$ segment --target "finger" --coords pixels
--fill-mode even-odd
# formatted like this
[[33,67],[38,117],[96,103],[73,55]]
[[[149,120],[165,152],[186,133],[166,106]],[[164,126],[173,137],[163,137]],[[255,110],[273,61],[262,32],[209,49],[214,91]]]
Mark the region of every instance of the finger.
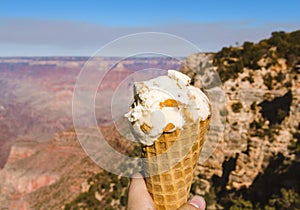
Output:
[[191,200],[184,205],[177,210],[205,210],[206,204],[205,200],[200,196],[194,196]]
[[132,178],[129,188],[128,197],[128,210],[139,210],[143,209],[148,210],[153,210],[155,209],[153,201],[147,189],[143,176],[140,174],[135,174]]

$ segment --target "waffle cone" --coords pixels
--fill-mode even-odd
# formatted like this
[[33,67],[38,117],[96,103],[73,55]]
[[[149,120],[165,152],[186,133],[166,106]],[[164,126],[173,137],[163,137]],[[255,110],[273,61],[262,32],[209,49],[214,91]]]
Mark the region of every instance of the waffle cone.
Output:
[[193,174],[199,158],[204,142],[207,129],[210,120],[208,119],[197,123],[187,124],[183,130],[176,129],[175,131],[168,133],[164,133],[155,141],[153,145],[149,146],[144,145],[142,149],[142,157],[144,157],[144,170],[147,188],[154,201],[157,210],[175,210],[187,202],[188,197],[193,178]]

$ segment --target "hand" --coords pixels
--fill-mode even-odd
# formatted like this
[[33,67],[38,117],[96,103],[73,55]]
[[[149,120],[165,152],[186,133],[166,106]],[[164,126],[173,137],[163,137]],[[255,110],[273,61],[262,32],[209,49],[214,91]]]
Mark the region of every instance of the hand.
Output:
[[[132,179],[129,187],[128,200],[128,210],[155,210],[155,206],[153,201],[148,191],[144,180],[142,175],[140,174],[135,174]],[[206,205],[205,201],[202,197],[198,196],[194,196],[193,198],[177,210],[205,210]]]

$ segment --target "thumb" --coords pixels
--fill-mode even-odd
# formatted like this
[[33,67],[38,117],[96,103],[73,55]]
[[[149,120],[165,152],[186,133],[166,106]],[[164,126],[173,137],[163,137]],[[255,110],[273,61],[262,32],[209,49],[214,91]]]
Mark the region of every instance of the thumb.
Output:
[[200,196],[194,196],[192,199],[178,209],[179,210],[205,210],[206,204],[205,200]]
[[140,210],[142,209],[153,210],[155,209],[153,200],[152,199],[147,189],[143,176],[140,174],[135,174],[132,178],[129,188],[128,197],[128,205],[127,209],[130,210]]

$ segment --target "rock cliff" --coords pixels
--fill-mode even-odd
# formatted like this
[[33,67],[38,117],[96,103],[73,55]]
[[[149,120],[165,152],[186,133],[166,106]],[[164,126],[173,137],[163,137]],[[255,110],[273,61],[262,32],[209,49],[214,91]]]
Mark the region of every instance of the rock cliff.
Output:
[[[258,63],[258,68],[254,70],[246,67],[234,77],[221,81],[217,75],[218,67],[211,64],[215,55],[200,53],[192,55],[186,59],[181,69],[181,71],[192,77],[195,85],[205,89],[210,97],[213,105],[213,113],[216,119],[212,122],[210,131],[207,140],[207,145],[212,145],[218,142],[216,148],[208,160],[199,164],[197,173],[201,183],[196,191],[199,193],[207,193],[212,185],[224,186],[228,190],[236,190],[249,187],[260,173],[262,175],[272,159],[281,153],[286,159],[293,160],[296,156],[289,150],[289,146],[296,141],[293,135],[299,130],[300,114],[300,76],[294,61],[293,65],[288,64],[287,59],[280,58],[272,65],[267,66],[262,58]],[[217,88],[219,95],[225,95],[225,100],[219,100],[223,97],[215,97],[215,91]],[[216,127],[222,128],[223,125],[225,129],[213,129]],[[216,138],[219,138],[212,143],[210,141]],[[222,116],[225,116],[225,122]],[[216,76],[211,72],[215,72]]]

